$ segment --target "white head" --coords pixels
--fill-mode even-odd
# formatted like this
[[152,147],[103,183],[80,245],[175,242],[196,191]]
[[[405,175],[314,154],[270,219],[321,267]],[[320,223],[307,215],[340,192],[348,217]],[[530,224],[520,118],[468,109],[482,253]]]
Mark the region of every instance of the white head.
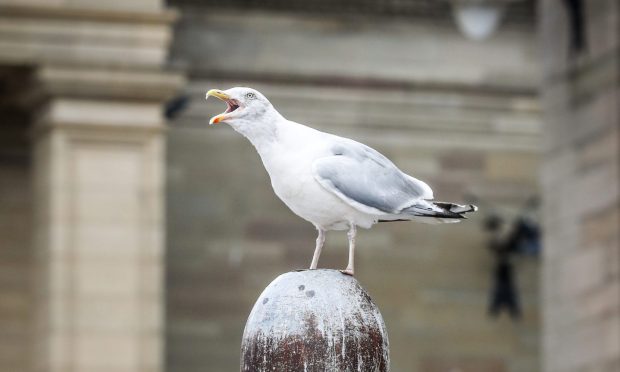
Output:
[[224,91],[216,89],[212,89],[207,92],[206,97],[213,96],[225,102],[228,106],[225,112],[211,118],[209,124],[217,124],[223,122],[235,127],[243,126],[261,122],[275,112],[277,113],[271,104],[264,95],[254,89],[245,87],[235,87]]

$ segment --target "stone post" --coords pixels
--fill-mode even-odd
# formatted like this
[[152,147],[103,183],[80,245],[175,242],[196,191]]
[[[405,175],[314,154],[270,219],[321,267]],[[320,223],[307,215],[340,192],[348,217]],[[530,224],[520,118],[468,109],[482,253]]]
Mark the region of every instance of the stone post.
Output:
[[274,280],[262,293],[254,306],[246,324],[242,342],[241,371],[371,371],[384,372],[389,370],[388,336],[383,320],[378,308],[356,279],[335,270],[308,270],[283,274]]

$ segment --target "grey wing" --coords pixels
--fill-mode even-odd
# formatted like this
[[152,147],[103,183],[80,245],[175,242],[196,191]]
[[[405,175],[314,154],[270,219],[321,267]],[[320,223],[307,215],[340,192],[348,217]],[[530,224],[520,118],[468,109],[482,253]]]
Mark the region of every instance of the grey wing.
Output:
[[421,199],[432,199],[432,190],[425,183],[403,173],[388,159],[373,149],[359,143],[352,141],[333,146],[331,150],[333,155],[318,159],[313,164],[314,178],[325,188],[335,194],[340,198],[362,212],[374,214],[396,214],[415,203]]

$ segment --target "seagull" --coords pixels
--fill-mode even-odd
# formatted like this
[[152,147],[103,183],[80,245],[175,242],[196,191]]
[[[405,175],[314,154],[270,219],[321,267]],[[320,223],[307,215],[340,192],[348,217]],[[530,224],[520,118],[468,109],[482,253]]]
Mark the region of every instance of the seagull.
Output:
[[433,191],[426,183],[403,172],[386,157],[370,147],[350,139],[323,132],[286,119],[274,107],[264,95],[254,89],[245,87],[237,87],[226,90],[212,89],[206,93],[206,98],[213,96],[227,103],[226,111],[211,118],[209,124],[226,123],[249,140],[256,149],[269,175],[274,192],[294,213],[313,224],[318,232],[315,249],[309,269],[316,269],[325,240],[326,230],[348,230],[349,255],[347,268],[340,272],[354,276],[354,255],[357,227],[369,228],[377,222],[410,220],[431,223],[458,222],[465,218],[465,213],[477,211],[477,206],[433,201]]

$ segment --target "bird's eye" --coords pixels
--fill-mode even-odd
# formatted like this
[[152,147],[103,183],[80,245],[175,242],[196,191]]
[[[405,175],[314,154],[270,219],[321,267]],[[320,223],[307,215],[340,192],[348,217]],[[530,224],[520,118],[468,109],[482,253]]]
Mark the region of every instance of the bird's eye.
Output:
[[246,94],[245,97],[247,99],[255,99],[256,97],[256,95],[254,93],[250,92]]

